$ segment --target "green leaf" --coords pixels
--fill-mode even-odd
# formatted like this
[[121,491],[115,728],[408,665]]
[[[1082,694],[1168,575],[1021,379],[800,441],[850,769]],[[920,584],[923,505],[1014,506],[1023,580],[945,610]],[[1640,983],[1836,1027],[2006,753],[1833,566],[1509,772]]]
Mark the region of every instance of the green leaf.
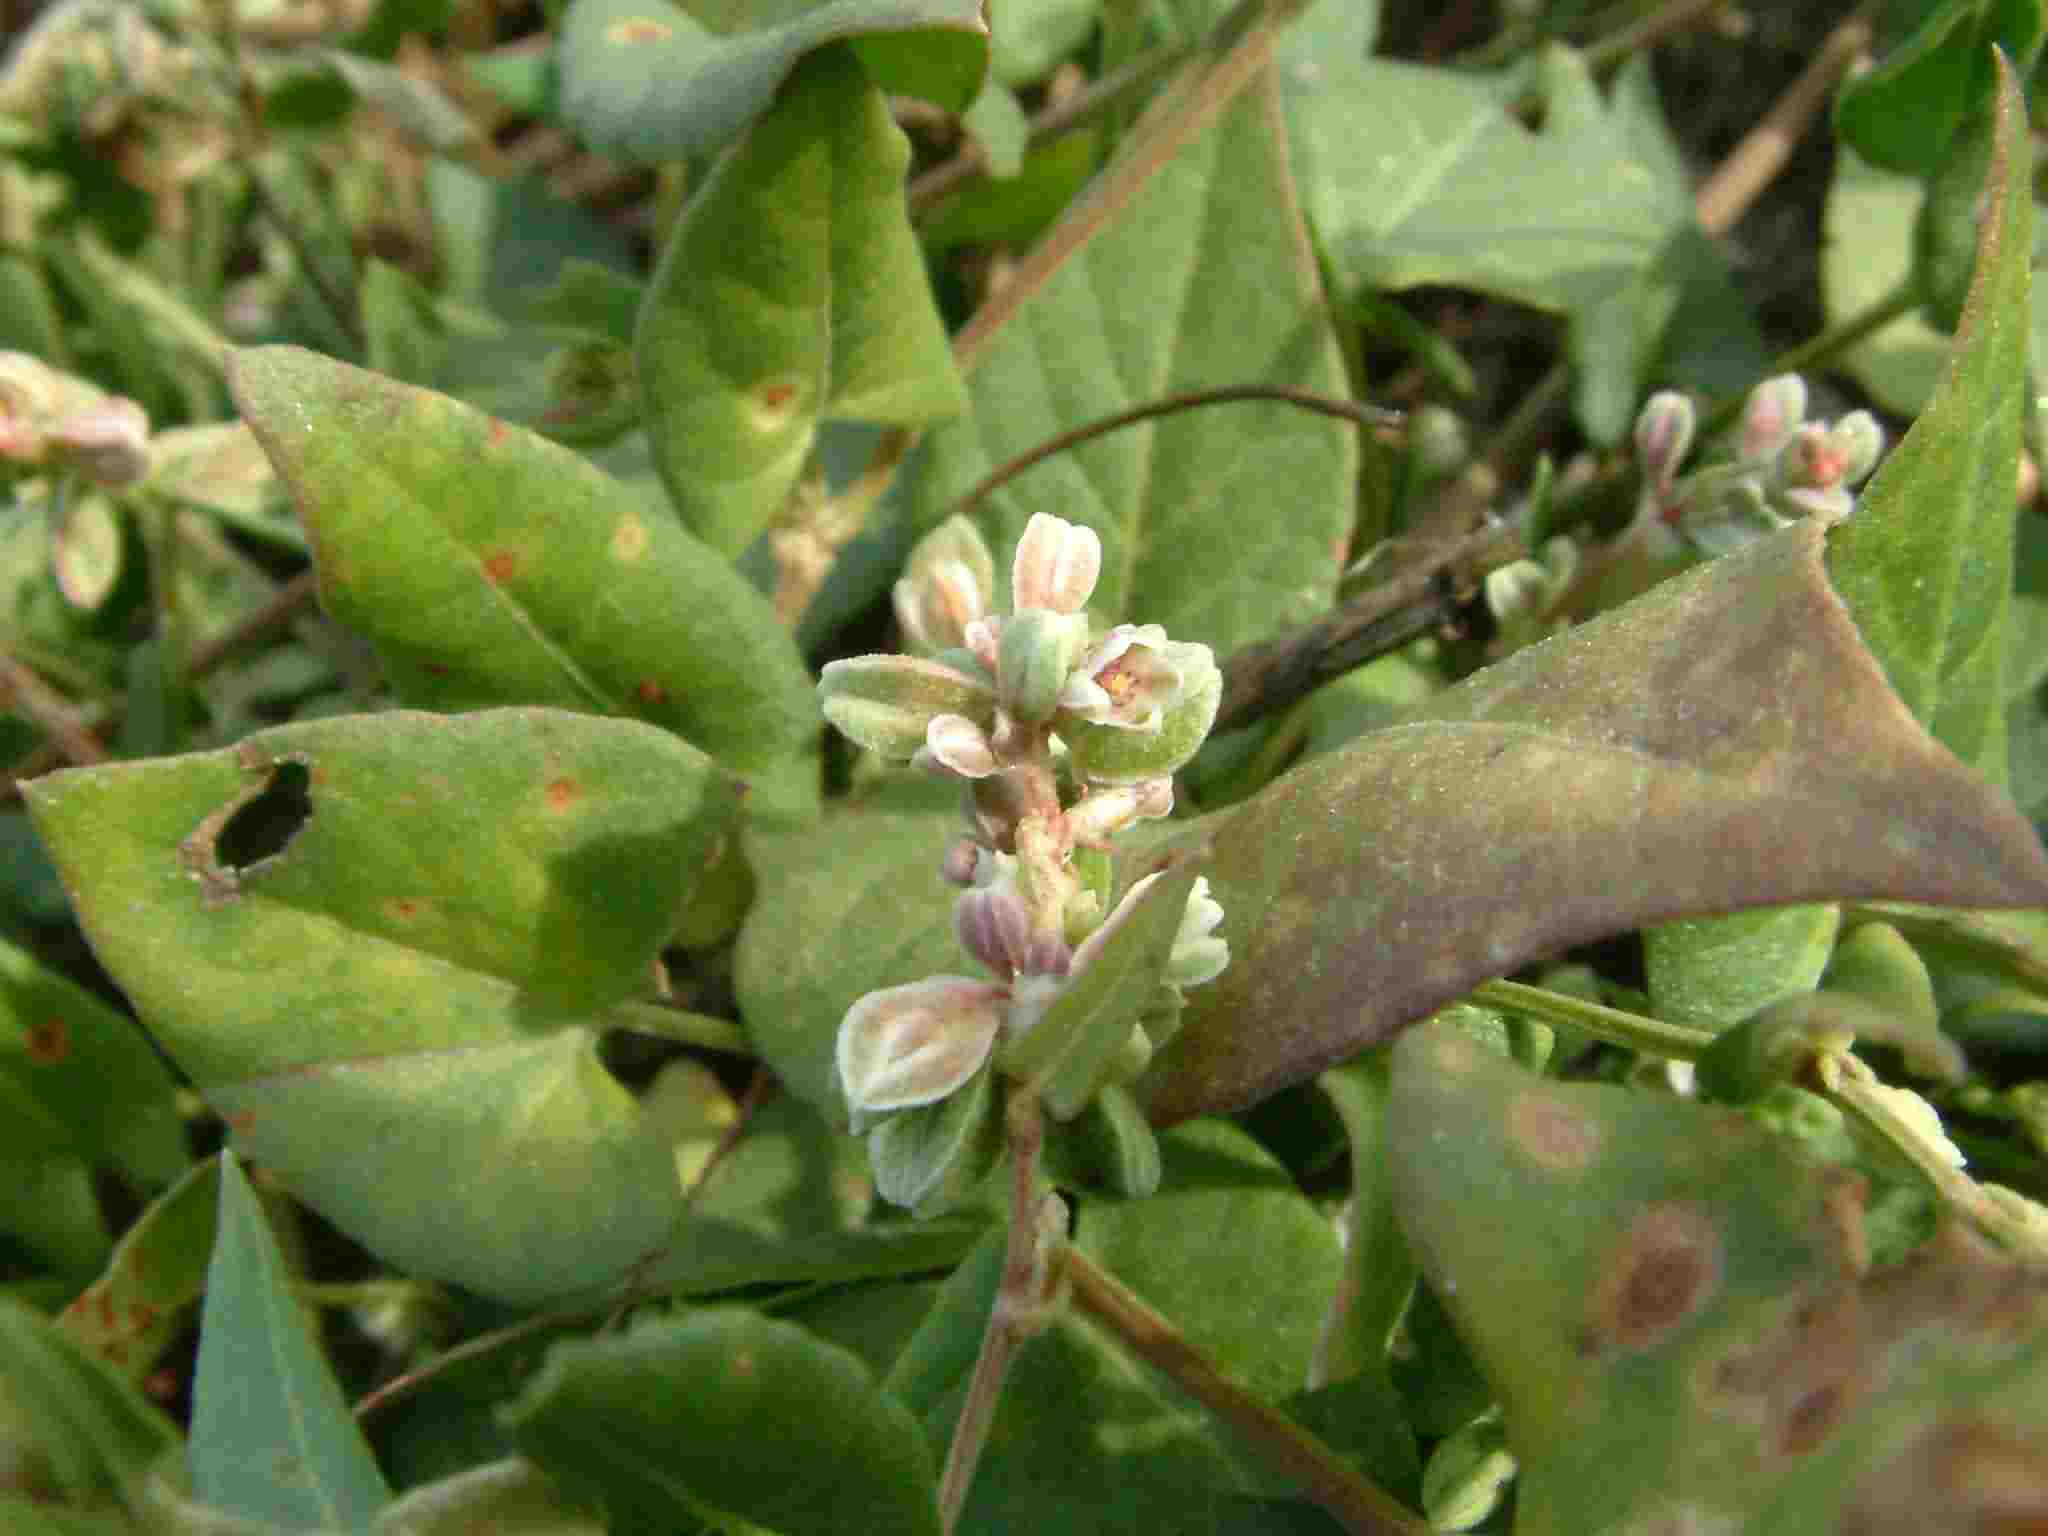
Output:
[[735,982],[748,1039],[788,1087],[842,1127],[848,1117],[837,1075],[835,1049],[839,1024],[854,1001],[868,992],[941,974],[960,974],[969,963],[954,937],[950,914],[957,893],[939,878],[939,859],[962,828],[956,815],[882,815],[854,812],[788,839],[796,858],[765,871],[761,895],[742,931],[735,959]]
[[1715,318],[1720,342],[1761,363],[1753,322],[1731,296],[1723,265],[1700,246],[1688,176],[1663,125],[1646,59],[1633,60],[1604,104],[1582,59],[1561,47],[1542,53],[1535,73],[1546,121],[1540,134],[1522,125],[1508,108],[1523,89],[1523,75],[1487,77],[1340,52],[1333,56],[1296,39],[1281,50],[1289,123],[1308,209],[1346,286],[1399,289],[1430,283],[1466,287],[1571,316],[1580,420],[1600,442],[1624,437],[1642,388],[1666,345],[1681,355],[1699,350],[1682,339],[1702,306]]
[[820,422],[828,418],[909,425],[960,412],[965,403],[903,206],[901,185],[910,147],[851,51],[837,46],[806,56],[768,112],[712,174],[680,218],[642,307],[634,349],[656,462],[687,523],[720,552],[735,556],[782,511],[804,468]]
[[726,5],[725,26],[709,27],[666,0],[574,0],[561,34],[561,112],[582,139],[599,152],[647,161],[677,159],[719,148],[764,110],[805,54],[838,41],[848,42],[879,90],[927,99],[954,113],[965,109],[978,90],[986,65],[988,43],[978,0],[829,0],[777,5]]
[[1989,54],[1992,44],[2000,45],[2024,77],[2040,44],[2043,22],[2040,0],[1946,0],[1930,9],[1916,31],[1875,67],[1845,82],[1835,102],[1834,125],[1838,136],[1868,162],[1887,170],[1921,178],[1938,174],[1966,121],[1990,112],[1999,88]]
[[[1912,276],[1913,232],[1922,190],[1916,180],[1872,166],[1845,146],[1838,154],[1827,200],[1820,258],[1823,300],[1830,327],[1850,321],[1893,296]],[[1932,394],[1949,358],[1949,342],[1916,309],[1883,326],[1843,354],[1842,366],[1887,409],[1904,415],[1918,414]]]
[[2018,88],[2008,77],[2000,97],[1995,158],[1986,191],[1995,214],[1984,219],[1976,279],[1948,371],[1926,411],[1886,460],[1862,496],[1857,513],[1830,536],[1828,573],[1900,698],[1937,739],[1996,783],[2005,779],[2005,628],[2012,584],[2014,494],[2026,373],[2032,221],[2030,150]]
[[384,1509],[374,1526],[375,1536],[498,1536],[603,1536],[604,1527],[595,1517],[573,1508],[543,1471],[524,1458],[509,1458],[474,1467],[411,1490]]
[[1102,0],[1009,0],[991,8],[989,19],[992,52],[991,75],[1005,86],[1018,87],[1041,80],[1059,62],[1079,49],[1088,39],[1103,8]]
[[92,1162],[112,1162],[145,1186],[161,1185],[178,1177],[188,1163],[174,1103],[172,1079],[136,1024],[13,945],[0,941],[0,1102],[7,1110],[0,1131],[0,1154],[14,1158],[71,1154]]
[[639,498],[571,452],[456,403],[295,349],[268,348],[236,354],[232,377],[240,405],[292,488],[317,550],[325,606],[370,636],[404,698],[445,711],[513,701],[636,716],[674,730],[743,775],[781,767],[816,736],[817,718],[808,672],[769,606],[728,565]]
[[38,1268],[46,1270],[67,1290],[82,1283],[104,1263],[109,1250],[109,1237],[95,1190],[93,1168],[80,1158],[46,1157],[0,1159],[0,1229]]
[[1635,602],[1482,671],[1395,724],[1300,766],[1252,800],[1175,835],[1212,846],[1209,876],[1233,959],[1220,978],[1189,993],[1182,1029],[1137,1088],[1155,1123],[1255,1100],[1386,1037],[1490,979],[1568,945],[1654,923],[1757,906],[1880,895],[1965,906],[2048,906],[2048,857],[2007,798],[1934,744],[1891,692],[1822,571],[1823,530],[1808,522],[1669,580]]
[[567,1486],[601,1499],[614,1529],[648,1531],[693,1528],[699,1520],[744,1521],[793,1536],[836,1536],[849,1531],[938,1533],[936,1470],[917,1423],[853,1355],[793,1327],[740,1309],[721,1309],[644,1323],[623,1335],[557,1345],[539,1376],[504,1415],[520,1449]]
[[1644,936],[1648,991],[1658,1018],[1712,1030],[1727,1027],[1784,998],[1814,988],[1828,962],[1839,925],[1839,908],[1825,904],[1763,910],[1652,927]]
[[216,1157],[194,1167],[177,1184],[150,1205],[120,1239],[104,1272],[61,1313],[57,1323],[81,1348],[137,1386],[147,1378],[166,1349],[184,1332],[187,1309],[200,1300],[215,1236],[220,1162]]
[[1610,1530],[1735,1530],[1758,1536],[1869,1528],[1962,1533],[1997,1521],[1991,1510],[2048,1508],[2048,1304],[2025,1272],[1954,1228],[1901,1265],[1870,1273],[1861,1176],[1810,1161],[1785,1139],[1737,1114],[1601,1085],[1551,1083],[1522,1072],[1447,1028],[1417,1029],[1396,1046],[1389,1146],[1405,1219],[1427,1274],[1502,1396],[1510,1443],[1522,1468],[1514,1528],[1527,1536]]
[[[913,525],[927,530],[996,466],[1066,430],[1180,391],[1260,381],[1342,396],[1347,390],[1312,253],[1295,206],[1286,152],[1270,103],[1255,89],[1141,183],[1119,178],[1048,233],[992,321],[987,309],[958,344],[976,406],[971,418],[932,430],[913,493]],[[1358,448],[1352,427],[1272,403],[1229,403],[1188,410],[1106,435],[1034,467],[975,509],[1006,587],[1010,554],[1032,514],[1043,511],[1092,527],[1103,541],[1103,574],[1089,606],[1098,620],[1162,623],[1176,640],[1207,642],[1221,654],[1318,614],[1334,593],[1338,552],[1349,533]]]
[[301,1310],[265,1214],[232,1152],[222,1154],[218,1235],[208,1277],[193,1391],[193,1420],[188,1454],[194,1491],[200,1500],[235,1515],[274,1522],[293,1530],[362,1531],[390,1501],[390,1494]]
[[1407,1309],[1415,1287],[1416,1265],[1399,1224],[1384,1148],[1391,1061],[1382,1049],[1320,1075],[1317,1081],[1343,1119],[1349,1147],[1352,1177],[1346,1259],[1351,1289],[1343,1316],[1343,1337],[1331,1342],[1327,1376],[1339,1380],[1351,1370],[1389,1378],[1389,1350],[1397,1324]]
[[110,1370],[88,1356],[54,1324],[13,1301],[0,1301],[0,1453],[8,1467],[10,1488],[48,1488],[77,1503],[130,1490],[158,1458],[177,1443],[177,1433],[160,1412]]
[[399,1264],[498,1295],[531,1298],[609,1278],[658,1240],[672,1216],[676,1175],[667,1147],[641,1127],[632,1099],[597,1065],[588,1033],[570,1026],[641,986],[688,890],[732,816],[731,796],[700,753],[648,726],[545,711],[503,711],[451,718],[404,713],[319,720],[259,733],[222,752],[50,774],[29,789],[33,811],[100,957],[177,1060],[230,1119],[249,1154],[282,1170],[323,1214]]
[[1164,1168],[1160,1193],[1146,1201],[1088,1205],[1077,1245],[1171,1320],[1188,1340],[1235,1379],[1263,1397],[1281,1398],[1308,1380],[1320,1330],[1345,1263],[1334,1227],[1320,1215],[1278,1163],[1247,1134],[1224,1121],[1206,1121],[1178,1128],[1158,1139]]
[[1000,1055],[1005,1072],[1042,1082],[1046,1108],[1057,1120],[1071,1120],[1087,1103],[1160,986],[1200,864],[1199,858],[1189,858],[1148,887],[1087,965],[1063,989],[1036,1025]]

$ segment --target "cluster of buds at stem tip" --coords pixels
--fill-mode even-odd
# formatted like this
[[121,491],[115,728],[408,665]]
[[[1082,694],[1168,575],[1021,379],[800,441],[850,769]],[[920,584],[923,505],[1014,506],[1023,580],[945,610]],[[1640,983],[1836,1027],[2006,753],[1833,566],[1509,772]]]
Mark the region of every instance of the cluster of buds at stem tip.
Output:
[[1807,420],[1808,391],[1800,375],[1787,373],[1765,380],[1748,395],[1732,445],[1732,457],[1681,477],[1676,473],[1691,443],[1695,426],[1694,407],[1686,396],[1669,390],[1652,395],[1637,419],[1634,438],[1645,481],[1640,518],[1660,521],[1708,554],[1721,553],[1756,534],[1812,516],[1836,523],[1854,510],[1853,489],[1873,470],[1884,446],[1883,431],[1869,411],[1855,410],[1832,422]]
[[140,405],[123,397],[106,395],[84,381],[51,368],[26,353],[0,351],[0,466],[21,474],[67,469],[106,489],[121,489],[143,478],[150,466],[148,417]]
[[1696,558],[1722,555],[1768,532],[1808,517],[1837,523],[1854,510],[1853,489],[1871,473],[1884,447],[1883,430],[1869,412],[1857,409],[1832,422],[1807,420],[1808,392],[1802,377],[1790,373],[1767,379],[1751,391],[1729,445],[1729,456],[1680,473],[1694,440],[1698,420],[1692,400],[1675,390],[1652,394],[1635,421],[1633,439],[1643,484],[1635,518],[1624,533],[1604,548],[1584,552],[1568,537],[1551,538],[1536,558],[1517,561],[1489,573],[1485,596],[1500,629],[1495,650],[1506,652],[1541,638],[1592,610],[1621,602]]
[[[837,1041],[837,1074],[856,1129],[951,1099],[1002,1058],[999,1046],[1028,1036],[1116,933],[1158,876],[1136,882],[1112,910],[1109,846],[1119,832],[1172,811],[1174,773],[1192,758],[1215,720],[1223,680],[1208,646],[1171,641],[1160,626],[1119,624],[1098,632],[1086,612],[1101,569],[1101,545],[1094,531],[1042,513],[1030,519],[1015,552],[1010,613],[996,612],[993,559],[974,524],[957,516],[920,541],[892,595],[904,638],[917,655],[871,655],[829,663],[818,686],[826,719],[861,748],[961,782],[968,829],[942,860],[940,875],[958,888],[954,931],[987,976],[941,975],[867,995],[848,1009]],[[1178,1018],[1180,990],[1214,978],[1229,958],[1206,881],[1195,881],[1154,1004],[1141,1010],[1122,1069],[1133,1076]]]

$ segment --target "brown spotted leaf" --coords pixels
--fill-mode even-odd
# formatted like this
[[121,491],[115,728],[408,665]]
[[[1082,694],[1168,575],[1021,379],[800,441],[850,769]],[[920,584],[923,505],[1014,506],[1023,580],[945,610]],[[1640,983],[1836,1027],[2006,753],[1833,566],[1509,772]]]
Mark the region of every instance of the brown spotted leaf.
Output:
[[1674,919],[1794,902],[1873,897],[1975,907],[2048,905],[2048,858],[2012,803],[1933,740],[1893,694],[1821,568],[1822,531],[1803,524],[1661,586],[1634,603],[1484,671],[1397,724],[1309,762],[1221,821],[1180,835],[1213,841],[1212,878],[1233,960],[1218,981],[1190,992],[1185,1029],[1143,1084],[1148,1111],[1158,1123],[1249,1103],[1356,1053],[1490,979],[1567,945]]
[[1516,1536],[1588,1533],[1913,1536],[2042,1530],[2048,1519],[2048,1275],[2007,1262],[1953,1229],[1894,1269],[1867,1275],[1860,1176],[1808,1162],[1792,1145],[1738,1114],[1600,1084],[1562,1084],[1527,1074],[1450,1027],[1428,1025],[1396,1047],[1387,1145],[1400,1207],[1420,1264],[1503,1402],[1510,1443],[1522,1467]]

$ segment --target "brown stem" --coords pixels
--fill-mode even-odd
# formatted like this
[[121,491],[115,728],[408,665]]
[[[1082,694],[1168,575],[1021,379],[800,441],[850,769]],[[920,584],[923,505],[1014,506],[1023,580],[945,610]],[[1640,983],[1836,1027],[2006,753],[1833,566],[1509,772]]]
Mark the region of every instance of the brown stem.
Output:
[[1825,108],[1839,82],[1868,50],[1872,37],[1868,3],[1832,31],[1807,67],[1700,187],[1694,200],[1699,225],[1710,237],[1725,234],[1788,163],[1793,150]]
[[1039,1165],[1043,1142],[1042,1116],[1036,1093],[1024,1087],[1009,1087],[1006,1114],[1011,1174],[1011,1207],[1005,1261],[1000,1284],[949,1447],[939,1489],[939,1511],[944,1532],[951,1536],[969,1493],[1007,1373],[1020,1346],[1044,1325],[1049,1260],[1040,1210]]
[[1268,1463],[1355,1536],[1425,1536],[1430,1527],[1332,1453],[1321,1441],[1226,1375],[1195,1348],[1168,1321],[1075,1247],[1066,1249],[1063,1272],[1076,1304],[1129,1350],[1162,1372],[1233,1430]]
[[1432,545],[1399,568],[1392,578],[1359,594],[1323,618],[1293,632],[1232,654],[1225,663],[1223,694],[1213,731],[1230,730],[1282,709],[1332,679],[1443,625],[1474,594],[1488,571],[1526,554],[1519,533],[1507,523],[1490,523],[1458,539]]
[[1039,463],[1094,439],[1155,418],[1212,405],[1248,401],[1276,402],[1372,428],[1393,428],[1402,422],[1401,413],[1289,386],[1260,384],[1217,387],[1169,395],[1059,433],[1001,465],[953,503],[951,512],[967,513],[995,491]]
[[287,628],[316,595],[318,578],[311,566],[280,585],[270,597],[202,645],[195,646],[184,662],[183,675],[188,682],[204,677],[240,651]]
[[[1161,47],[1129,61],[1121,68],[1043,109],[1029,121],[1025,152],[1040,149],[1129,101],[1193,53],[1192,46]],[[950,158],[910,181],[906,197],[910,217],[920,220],[950,196],[989,173],[981,147],[969,140]]]
[[0,651],[0,706],[17,709],[44,733],[66,761],[78,766],[106,762],[109,754],[70,705],[25,664]]

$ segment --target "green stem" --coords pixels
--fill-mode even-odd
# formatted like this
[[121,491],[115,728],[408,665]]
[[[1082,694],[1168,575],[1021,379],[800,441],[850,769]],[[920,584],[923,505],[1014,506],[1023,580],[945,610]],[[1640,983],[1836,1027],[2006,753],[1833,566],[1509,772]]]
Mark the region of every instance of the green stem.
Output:
[[1716,1038],[1712,1032],[1669,1023],[1527,984],[1500,980],[1484,983],[1473,991],[1470,999],[1479,1004],[1517,1012],[1554,1024],[1560,1024],[1610,1044],[1678,1060],[1695,1061]]
[[1313,1435],[1226,1375],[1187,1341],[1172,1324],[1079,1250],[1069,1245],[1064,1256],[1064,1274],[1076,1304],[1133,1353],[1157,1368],[1245,1440],[1269,1464],[1355,1536],[1425,1536],[1430,1527],[1388,1494],[1372,1484]]
[[738,1024],[717,1017],[646,1002],[630,1001],[614,1005],[603,1021],[608,1025],[682,1043],[742,1056],[753,1056],[753,1049]]

